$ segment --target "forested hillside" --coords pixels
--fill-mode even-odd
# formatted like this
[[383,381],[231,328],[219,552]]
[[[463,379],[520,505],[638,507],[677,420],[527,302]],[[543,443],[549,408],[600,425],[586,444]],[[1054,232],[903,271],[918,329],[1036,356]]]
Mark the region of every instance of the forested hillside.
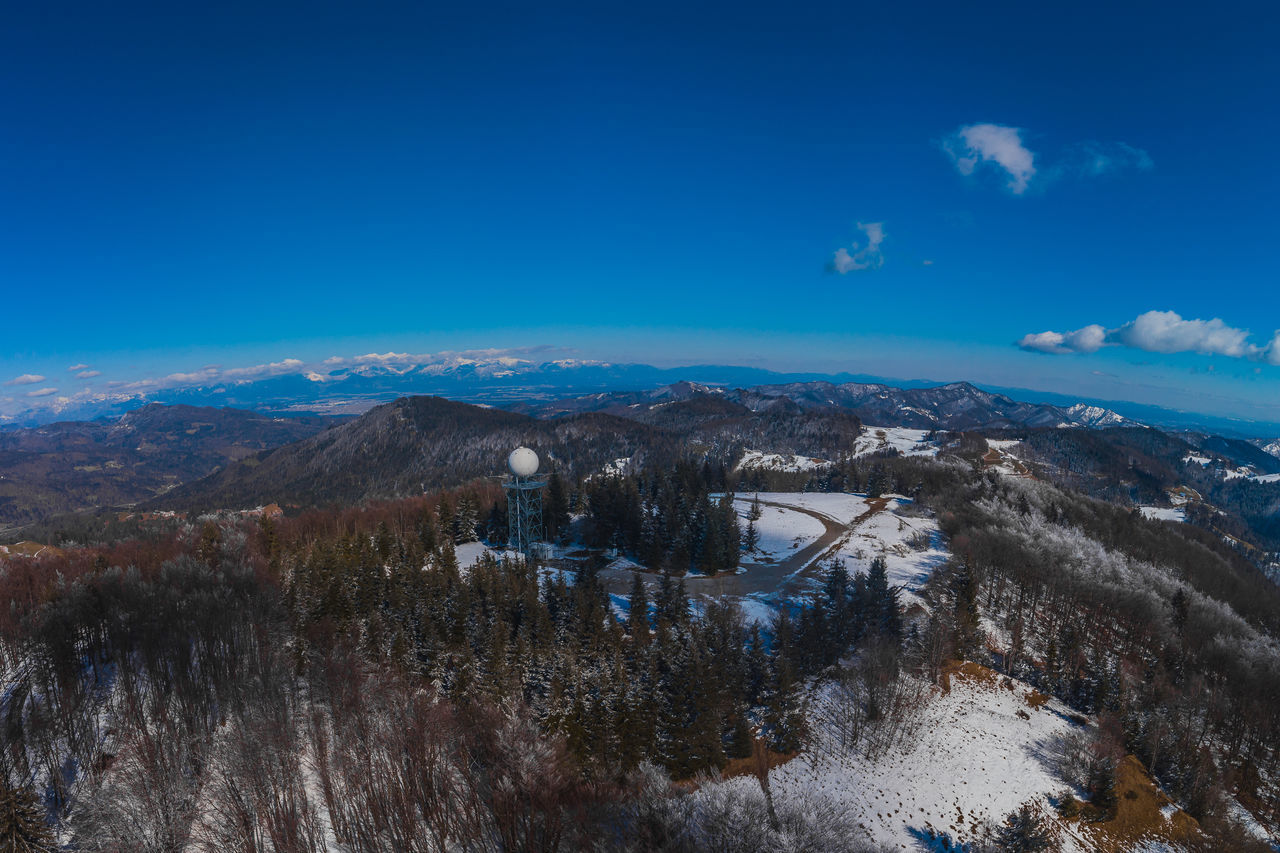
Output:
[[860,431],[859,419],[845,412],[800,413],[784,402],[761,411],[676,403],[646,424],[598,412],[548,420],[431,397],[413,397],[375,408],[356,420],[300,442],[249,458],[205,480],[175,490],[150,504],[156,508],[201,510],[249,507],[273,502],[304,506],[409,496],[474,479],[501,474],[506,453],[518,445],[538,446],[546,468],[559,470],[567,477],[587,476],[624,457],[637,466],[669,463],[686,454],[702,453],[727,464],[755,443],[790,452],[833,455],[850,446]]
[[315,417],[271,417],[244,410],[152,404],[130,412],[116,421],[62,422],[35,428],[0,431],[0,529],[28,523],[54,515],[102,507],[134,504],[257,453],[311,436],[334,424],[332,420]]
[[[492,484],[346,509],[310,510],[281,518],[230,515],[181,524],[171,532],[35,559],[9,558],[0,581],[7,607],[0,640],[6,683],[0,771],[11,795],[34,805],[24,826],[38,836],[42,825],[75,849],[110,850],[875,850],[899,836],[849,820],[872,794],[858,787],[795,788],[803,774],[766,769],[793,760],[817,773],[843,755],[874,763],[929,742],[918,721],[969,665],[1035,688],[1075,714],[1071,736],[1053,746],[1062,796],[1026,791],[1026,812],[951,831],[955,842],[1006,850],[1015,836],[1053,837],[1062,850],[1123,850],[1099,839],[1119,837],[1135,760],[1179,807],[1177,850],[1261,850],[1239,815],[1274,828],[1280,821],[1280,591],[1223,539],[1192,525],[1171,526],[1049,484],[983,470],[983,440],[964,438],[936,459],[883,453],[818,472],[737,472],[702,455],[638,466],[630,473],[559,480],[548,496],[552,532],[582,555],[540,566],[486,556],[462,566],[455,548],[501,528],[499,494]],[[818,583],[761,623],[728,599],[689,594],[691,579],[732,571],[749,549],[753,515],[736,512],[728,494],[761,477],[811,488],[914,495],[917,512],[935,516],[950,552],[906,610],[880,555],[854,565],[823,559]],[[631,558],[631,585],[620,592],[602,580],[609,554]],[[529,427],[518,415],[485,411],[503,430]],[[720,784],[718,773],[754,777],[751,786]]]

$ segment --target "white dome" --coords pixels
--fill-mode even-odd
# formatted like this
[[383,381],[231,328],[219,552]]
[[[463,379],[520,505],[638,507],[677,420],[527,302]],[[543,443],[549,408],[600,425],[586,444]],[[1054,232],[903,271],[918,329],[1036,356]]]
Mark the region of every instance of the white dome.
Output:
[[533,450],[522,446],[512,451],[508,458],[508,467],[512,474],[518,477],[529,477],[537,472],[539,465],[539,458]]

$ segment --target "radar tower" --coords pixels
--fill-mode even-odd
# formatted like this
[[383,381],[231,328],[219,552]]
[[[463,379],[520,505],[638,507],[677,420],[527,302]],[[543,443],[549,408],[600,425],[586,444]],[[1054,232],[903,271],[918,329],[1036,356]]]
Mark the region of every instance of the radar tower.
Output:
[[508,520],[509,532],[508,547],[521,553],[531,560],[534,556],[535,545],[543,539],[542,491],[547,483],[547,478],[537,474],[539,460],[534,450],[521,446],[511,452],[507,460],[510,475],[504,478],[502,484],[508,498]]

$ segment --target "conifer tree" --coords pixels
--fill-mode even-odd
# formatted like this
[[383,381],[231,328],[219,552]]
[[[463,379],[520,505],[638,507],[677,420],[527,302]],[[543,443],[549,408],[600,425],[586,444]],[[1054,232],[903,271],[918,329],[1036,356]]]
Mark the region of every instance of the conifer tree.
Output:
[[1023,805],[1017,811],[1010,814],[994,835],[999,850],[1009,853],[1036,853],[1051,849],[1053,842],[1053,838],[1044,820],[1027,805]]
[[647,645],[650,638],[649,616],[648,612],[649,606],[648,597],[645,583],[639,572],[633,572],[633,579],[630,593],[628,618],[627,622],[628,631],[634,643],[641,646]]
[[7,853],[54,853],[58,848],[45,818],[45,812],[34,792],[27,788],[13,788],[0,778],[0,851]]
[[759,545],[759,533],[756,527],[754,519],[749,520],[743,536],[743,550],[749,554],[755,554]]
[[901,636],[901,620],[897,589],[889,586],[887,575],[887,563],[882,555],[873,559],[867,575],[866,584],[869,628],[881,637],[897,641]]
[[951,586],[954,598],[954,607],[956,655],[961,658],[970,658],[978,652],[980,644],[980,626],[977,602],[978,586],[968,559],[965,559],[954,573]]
[[567,534],[570,522],[570,511],[569,496],[563,480],[558,472],[553,472],[549,479],[545,502],[544,521],[548,539],[554,541],[560,541],[562,536]]
[[876,498],[881,497],[890,486],[887,473],[883,467],[879,465],[874,465],[868,475],[866,491],[869,498]]
[[479,512],[473,499],[468,495],[463,495],[458,502],[453,522],[453,539],[456,544],[463,544],[476,541],[479,518]]

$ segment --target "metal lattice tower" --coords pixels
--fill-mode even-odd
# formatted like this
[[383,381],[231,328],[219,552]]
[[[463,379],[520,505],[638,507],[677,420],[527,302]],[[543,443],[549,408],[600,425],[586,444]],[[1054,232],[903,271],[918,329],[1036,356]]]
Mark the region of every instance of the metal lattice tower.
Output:
[[528,558],[533,558],[535,545],[543,540],[544,534],[542,504],[542,491],[548,482],[547,478],[537,475],[538,460],[536,454],[527,448],[521,447],[512,452],[507,460],[511,474],[501,482],[508,499],[508,547],[523,554]]

